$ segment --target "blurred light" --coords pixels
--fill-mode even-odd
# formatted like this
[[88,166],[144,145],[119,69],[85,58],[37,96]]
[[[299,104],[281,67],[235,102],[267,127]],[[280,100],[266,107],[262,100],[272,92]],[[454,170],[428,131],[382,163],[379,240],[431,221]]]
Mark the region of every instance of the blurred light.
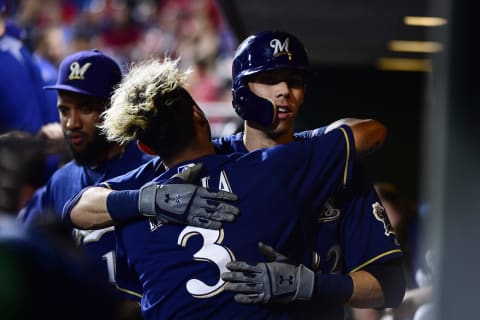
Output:
[[441,43],[432,41],[410,41],[396,40],[392,40],[388,42],[388,47],[390,51],[408,52],[412,52],[433,53],[438,52],[443,49],[443,45]]
[[431,60],[427,59],[422,59],[400,58],[379,58],[377,61],[377,66],[380,70],[391,71],[404,71],[425,72],[431,72]]
[[411,16],[405,16],[404,19],[404,23],[407,25],[415,26],[419,26],[432,27],[445,25],[448,21],[444,18],[438,17],[431,17]]

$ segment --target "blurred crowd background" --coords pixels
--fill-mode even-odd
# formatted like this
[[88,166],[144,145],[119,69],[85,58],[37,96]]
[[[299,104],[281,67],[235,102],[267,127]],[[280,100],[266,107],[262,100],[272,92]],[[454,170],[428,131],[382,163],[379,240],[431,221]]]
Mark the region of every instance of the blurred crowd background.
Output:
[[[30,0],[6,0],[7,32],[21,39],[34,54],[41,69],[43,79],[48,83],[54,82],[56,78],[56,69],[63,58],[70,53],[86,49],[97,48],[112,56],[126,69],[131,62],[167,56],[175,58],[181,57],[182,67],[191,69],[192,73],[189,82],[189,89],[193,96],[206,110],[211,117],[214,135],[222,135],[225,123],[236,118],[231,107],[231,60],[238,41],[230,30],[222,15],[220,8],[215,0],[165,0],[161,1],[143,0],[50,0],[43,1]],[[226,130],[235,130],[235,126],[228,126]]]

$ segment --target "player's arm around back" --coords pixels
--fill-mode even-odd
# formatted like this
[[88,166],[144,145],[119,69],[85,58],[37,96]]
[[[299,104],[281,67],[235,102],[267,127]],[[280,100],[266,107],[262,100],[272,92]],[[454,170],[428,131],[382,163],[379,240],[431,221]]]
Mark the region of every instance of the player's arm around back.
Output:
[[91,187],[84,189],[65,204],[62,215],[65,223],[72,224],[79,229],[98,229],[110,226],[117,222],[126,222],[139,217],[156,217],[164,223],[174,223],[184,225],[189,225],[211,229],[220,229],[223,222],[233,222],[239,214],[239,209],[229,202],[239,200],[235,194],[219,190],[210,190],[192,183],[204,168],[200,163],[164,181],[161,185],[154,182],[147,183],[138,190],[113,190],[103,187]]
[[113,220],[108,211],[107,206],[107,197],[113,191],[103,187],[89,187],[91,188],[84,189],[80,195],[80,198],[73,200],[71,210],[68,209],[68,202],[64,210],[64,214],[69,212],[71,221],[77,228],[84,229],[96,229],[108,227],[113,225]]
[[326,133],[342,125],[348,125],[351,129],[355,140],[356,158],[361,158],[379,149],[383,144],[387,135],[387,128],[379,121],[372,119],[345,118],[336,121],[327,126],[325,133]]

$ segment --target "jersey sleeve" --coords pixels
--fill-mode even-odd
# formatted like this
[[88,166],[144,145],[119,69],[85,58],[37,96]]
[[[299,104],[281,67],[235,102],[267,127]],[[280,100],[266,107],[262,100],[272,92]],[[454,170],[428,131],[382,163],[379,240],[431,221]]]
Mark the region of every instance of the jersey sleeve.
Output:
[[139,302],[141,302],[142,294],[143,290],[142,285],[137,274],[128,264],[128,259],[126,253],[119,237],[117,236],[116,254],[115,261],[116,267],[115,278],[116,288],[120,293],[122,295],[129,299]]
[[151,181],[160,174],[165,171],[162,163],[159,157],[156,157],[143,165],[137,168],[117,177],[107,180],[96,185],[99,186],[106,187],[113,190],[134,190],[138,189],[146,183]]
[[308,130],[296,133],[294,133],[294,136],[296,140],[310,139],[314,137],[320,136],[324,134],[327,127],[320,127],[312,130]]
[[299,188],[296,192],[304,198],[301,202],[308,203],[315,208],[320,208],[330,195],[345,189],[351,179],[355,154],[353,135],[351,129],[347,126],[342,126],[324,135],[303,141],[305,143],[313,143],[312,154],[304,160],[307,161],[303,167],[304,171],[299,173],[297,177],[303,180]]
[[46,194],[46,186],[42,186],[42,187],[36,190],[36,191],[25,207],[21,209],[18,214],[17,219],[26,225],[31,225],[45,213],[44,206]]
[[363,268],[368,265],[401,256],[402,252],[385,210],[370,180],[365,175],[363,171],[358,164],[355,164],[354,178],[348,189],[340,196],[343,204],[341,209],[344,215],[344,222],[342,225],[341,234],[344,244],[344,256],[346,267],[348,272],[356,271]]
[[[343,190],[350,180],[353,159],[355,155],[352,132],[348,126],[342,126],[324,135],[295,142],[279,145],[262,151],[261,169],[257,170],[280,173],[277,178],[282,180],[274,183],[281,183],[290,190],[290,194],[302,205],[300,212],[311,212],[322,207],[325,201],[333,194]],[[272,158],[272,161],[264,161]]]

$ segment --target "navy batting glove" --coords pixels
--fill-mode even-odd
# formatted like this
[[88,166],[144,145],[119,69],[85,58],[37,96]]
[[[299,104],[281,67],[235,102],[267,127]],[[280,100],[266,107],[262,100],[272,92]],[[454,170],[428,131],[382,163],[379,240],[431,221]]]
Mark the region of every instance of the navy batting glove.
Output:
[[174,176],[163,184],[151,183],[144,186],[140,189],[139,200],[138,204],[140,212],[145,216],[156,217],[161,221],[165,223],[174,223],[212,229],[220,229],[223,222],[233,222],[239,214],[239,208],[224,201],[235,201],[239,199],[235,194],[223,191],[212,191],[197,185],[187,183],[196,183],[203,168],[203,164],[196,164],[196,165]]

